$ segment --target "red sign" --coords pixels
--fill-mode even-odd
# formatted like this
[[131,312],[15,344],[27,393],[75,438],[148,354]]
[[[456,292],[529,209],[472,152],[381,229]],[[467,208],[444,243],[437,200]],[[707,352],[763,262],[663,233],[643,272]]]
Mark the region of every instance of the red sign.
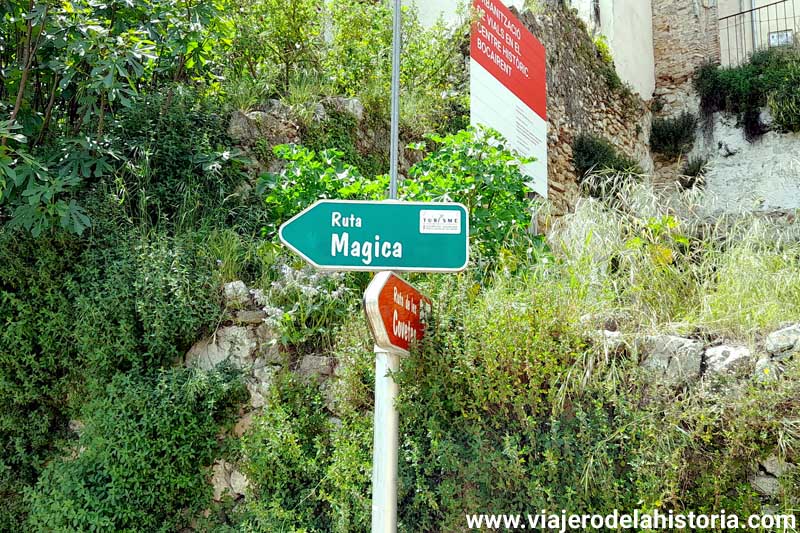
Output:
[[386,350],[393,350],[408,354],[410,347],[421,340],[425,332],[426,322],[431,313],[432,303],[430,299],[422,294],[414,287],[391,272],[380,272],[373,279],[364,294],[364,305],[368,322],[377,346]]
[[546,82],[545,77],[546,61],[545,48],[510,11],[500,0],[473,0],[473,6],[479,15],[472,28],[471,47],[471,57],[476,61],[538,115],[546,121]]

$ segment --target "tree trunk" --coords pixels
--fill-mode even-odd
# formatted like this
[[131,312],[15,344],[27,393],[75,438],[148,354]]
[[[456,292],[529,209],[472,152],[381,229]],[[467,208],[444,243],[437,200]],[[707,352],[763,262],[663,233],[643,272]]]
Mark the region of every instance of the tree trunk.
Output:
[[57,90],[60,79],[59,75],[54,75],[53,84],[50,94],[41,130],[36,140],[32,146],[38,145],[43,141],[49,126],[51,118]]
[[[23,70],[18,89],[14,107],[10,115],[10,124],[12,127],[20,110],[25,90],[30,69],[31,58],[32,52],[31,48],[32,44],[33,26],[32,20],[28,19],[27,26],[26,37],[23,46],[23,62],[22,60]],[[6,147],[7,143],[7,137],[3,137],[2,141],[0,141],[0,146]],[[33,10],[35,1],[31,0],[29,6],[29,12]]]

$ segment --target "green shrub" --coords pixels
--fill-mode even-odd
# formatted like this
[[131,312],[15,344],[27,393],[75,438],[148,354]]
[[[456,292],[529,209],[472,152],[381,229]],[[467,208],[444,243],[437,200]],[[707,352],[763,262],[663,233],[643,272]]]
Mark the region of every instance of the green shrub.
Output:
[[[481,261],[493,262],[498,258],[500,250],[512,236],[524,237],[531,220],[533,201],[530,196],[533,190],[531,184],[521,170],[521,165],[531,161],[520,157],[510,151],[505,139],[497,131],[468,129],[447,136],[429,135],[428,139],[433,143],[435,149],[409,170],[409,179],[405,180],[399,190],[399,198],[411,201],[450,201],[462,203],[466,206],[470,215],[470,239],[471,247]],[[417,144],[416,148],[424,148],[425,144]]]
[[240,169],[242,161],[227,134],[227,116],[221,113],[218,105],[210,99],[199,96],[191,89],[180,85],[163,92],[144,95],[123,112],[113,126],[114,146],[125,162],[121,171],[117,190],[121,188],[122,200],[133,219],[153,225],[165,224],[167,228],[193,228],[215,210],[219,210],[226,199],[245,178]]
[[353,290],[347,285],[344,273],[329,273],[321,272],[296,258],[288,260],[286,256],[279,256],[267,269],[264,276],[260,281],[261,289],[257,289],[254,296],[256,302],[263,307],[267,313],[267,324],[275,329],[283,345],[289,345],[302,353],[304,349],[314,351],[329,349],[339,326],[352,316],[355,300]]
[[[406,7],[403,14],[404,53],[414,61],[404,61],[401,66],[401,84],[406,95],[401,102],[401,122],[403,129],[418,135],[434,131],[449,132],[468,121],[468,74],[463,57],[468,46],[469,31],[466,25],[449,29],[442,21],[428,28],[421,24],[416,7]],[[363,2],[359,0],[336,0],[331,4],[332,24],[331,46],[323,61],[324,71],[332,80],[337,93],[360,98],[371,115],[388,121],[389,101],[391,79],[392,9],[390,5],[382,2]]]
[[701,98],[701,109],[706,116],[718,111],[723,111],[737,114],[744,127],[747,138],[753,140],[763,134],[767,129],[760,119],[760,108],[769,105],[778,127],[790,131],[800,131],[800,108],[796,104],[796,90],[800,60],[800,52],[795,48],[783,49],[775,48],[754,53],[749,61],[737,67],[723,68],[710,64],[700,67],[695,76],[694,85]]
[[0,508],[0,530],[23,531],[22,526],[11,526],[23,519],[25,514],[20,504],[20,491],[33,482],[66,431],[70,408],[64,400],[72,380],[79,371],[76,365],[78,358],[71,334],[75,318],[75,309],[69,295],[75,280],[70,267],[79,259],[80,247],[74,238],[61,230],[48,238],[34,239],[27,235],[0,227],[0,309],[0,436],[0,494],[8,504]]
[[684,112],[680,116],[673,118],[657,118],[653,120],[650,139],[650,144],[653,151],[672,158],[676,157],[690,150],[694,144],[695,134],[697,127],[697,118],[693,113]]
[[800,93],[797,89],[800,85],[800,57],[799,59],[787,66],[784,77],[777,83],[775,87],[768,95],[768,103],[770,111],[777,125],[785,130],[795,132],[800,132]]
[[613,65],[613,58],[610,47],[607,40],[606,36],[601,34],[596,36],[593,41],[597,50],[599,56],[602,61],[606,64]]
[[[409,170],[409,179],[403,181],[399,188],[399,198],[410,201],[450,201],[463,203],[470,212],[471,245],[482,261],[494,262],[508,237],[523,235],[530,222],[532,201],[528,194],[533,190],[519,167],[527,161],[508,151],[505,140],[497,132],[467,129],[452,135],[442,136],[432,134],[427,137],[436,148]],[[288,162],[281,174],[269,174],[261,178],[258,189],[265,196],[272,223],[264,232],[273,236],[279,224],[321,198],[360,199],[385,199],[389,178],[384,175],[371,179],[366,178],[355,168],[342,162],[342,152],[327,149],[319,154],[302,147],[285,145],[277,147],[274,153]],[[424,142],[411,147],[424,150]]]
[[198,370],[176,369],[152,376],[117,374],[103,395],[90,402],[84,409],[86,426],[72,448],[65,450],[66,457],[50,462],[28,498],[31,508],[28,531],[174,531],[188,525],[192,517],[208,507],[211,502],[211,486],[208,482],[208,468],[221,451],[216,436],[223,422],[229,419],[247,394],[236,374],[228,371],[206,373]]
[[327,149],[333,149],[341,152],[342,161],[358,169],[362,176],[373,177],[385,173],[389,166],[388,154],[362,153],[358,147],[358,124],[355,116],[348,112],[330,108],[326,109],[327,117],[323,122],[313,122],[306,127],[303,136],[304,145],[317,153],[321,153]]
[[316,67],[320,59],[320,52],[324,47],[321,41],[324,22],[321,10],[317,3],[310,0],[245,0],[234,14],[229,67],[237,77],[248,76],[255,79],[264,72],[268,72],[275,77],[276,85],[286,94],[297,73],[305,69]]
[[580,177],[594,170],[612,170],[620,172],[639,172],[638,165],[631,160],[619,154],[616,148],[607,140],[591,134],[579,134],[573,144],[573,163]]
[[330,521],[330,507],[321,496],[321,485],[325,478],[325,471],[330,463],[331,428],[322,397],[316,384],[299,381],[290,374],[280,374],[272,388],[267,407],[242,440],[242,450],[246,458],[245,473],[250,481],[254,498],[248,501],[245,516],[246,530],[263,532],[274,531],[328,531]]
[[260,178],[257,188],[258,193],[265,196],[266,206],[270,222],[263,232],[273,237],[281,224],[319,199],[326,198],[351,199],[383,199],[388,186],[388,177],[380,176],[373,180],[365,179],[356,168],[342,161],[343,153],[337,150],[324,150],[318,154],[302,146],[290,145],[281,145],[274,148],[275,156],[286,160],[286,167],[278,174],[266,174]]
[[155,235],[143,238],[132,232],[115,235],[115,242],[88,249],[76,281],[74,300],[76,315],[73,335],[82,362],[87,370],[86,377],[104,382],[120,371],[157,369],[182,356],[195,340],[215,326],[219,316],[219,297],[217,281],[214,277],[210,258],[201,256],[202,250],[186,238],[172,238]]
[[635,162],[620,154],[610,142],[603,138],[590,134],[582,133],[577,136],[572,146],[573,154],[573,164],[578,174],[579,181],[592,197],[606,197],[612,195],[619,187],[633,179],[635,175],[640,174],[641,170]]
[[702,183],[702,179],[708,169],[708,159],[698,156],[690,158],[686,161],[681,172],[682,175],[678,178],[680,186],[685,190],[694,188],[698,184]]

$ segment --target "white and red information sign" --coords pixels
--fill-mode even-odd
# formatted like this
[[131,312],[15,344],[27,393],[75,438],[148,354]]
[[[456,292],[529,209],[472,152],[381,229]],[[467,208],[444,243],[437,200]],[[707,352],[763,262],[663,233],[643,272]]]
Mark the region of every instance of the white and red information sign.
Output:
[[369,326],[373,334],[376,346],[383,349],[408,354],[411,346],[421,340],[425,333],[426,322],[432,308],[431,300],[398,276],[390,272],[380,272],[373,279],[364,294],[364,305]]
[[546,60],[544,47],[522,24],[500,0],[473,0],[473,6],[478,15],[472,29],[470,82],[471,100],[471,124],[488,126],[497,130],[507,138],[512,148],[525,157],[536,157],[537,161],[523,167],[523,172],[530,177],[535,191],[547,198],[547,126],[546,103]]

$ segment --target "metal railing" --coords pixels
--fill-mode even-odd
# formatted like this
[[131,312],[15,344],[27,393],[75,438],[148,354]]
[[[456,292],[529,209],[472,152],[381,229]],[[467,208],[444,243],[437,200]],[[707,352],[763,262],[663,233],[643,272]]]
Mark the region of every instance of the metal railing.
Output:
[[719,19],[721,62],[723,66],[737,66],[747,61],[754,52],[764,49],[785,46],[798,46],[800,27],[800,0],[782,0],[773,3],[737,13]]

